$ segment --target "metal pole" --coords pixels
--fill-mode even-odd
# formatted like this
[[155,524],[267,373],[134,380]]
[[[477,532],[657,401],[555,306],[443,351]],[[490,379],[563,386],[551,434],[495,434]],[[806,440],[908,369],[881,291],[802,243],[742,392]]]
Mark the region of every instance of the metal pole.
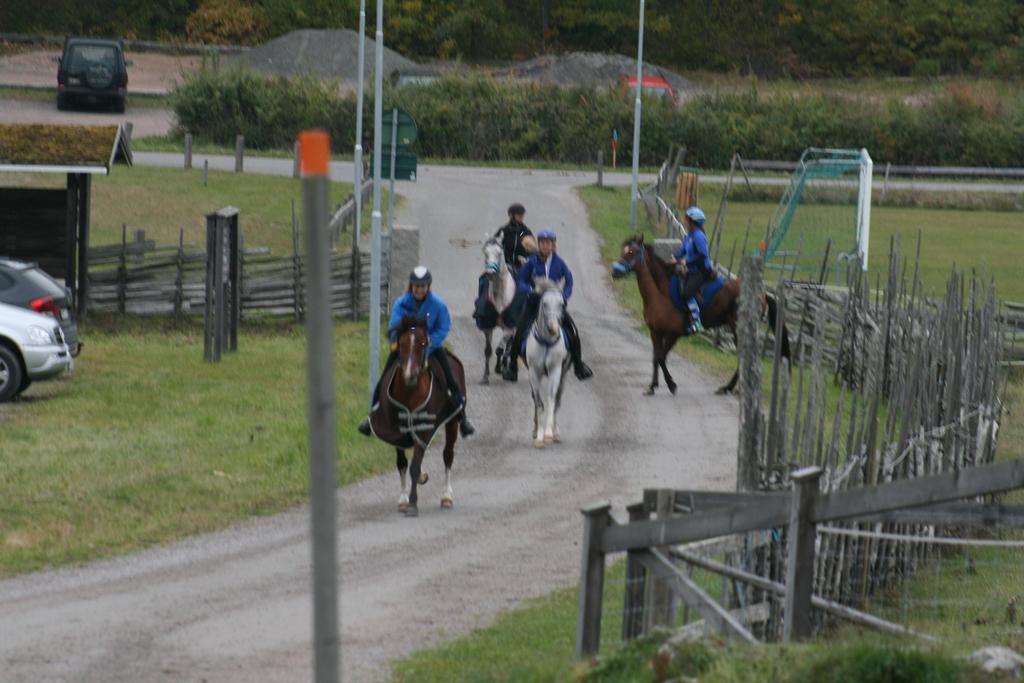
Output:
[[390,175],[388,215],[388,227],[387,231],[389,255],[390,255],[393,224],[394,200],[395,178],[395,167],[397,159],[397,134],[398,112],[397,108],[393,108],[392,113],[392,126],[390,158]]
[[631,228],[635,229],[637,225],[637,204],[639,165],[641,118],[642,75],[643,53],[644,16],[645,0],[640,0],[637,62],[636,93],[634,112],[633,148],[632,165],[631,204]]
[[310,306],[306,316],[307,348],[308,418],[309,422],[312,559],[313,565],[313,636],[314,680],[318,683],[335,683],[339,680],[340,649],[338,623],[338,598],[336,532],[336,444],[332,325],[330,306],[330,252],[328,235],[329,137],[324,131],[306,131],[300,134],[306,261],[306,283]]
[[365,55],[365,31],[366,15],[365,8],[366,0],[360,0],[360,7],[358,69],[358,78],[355,147],[354,154],[354,182],[355,216],[354,244],[357,250],[361,235],[362,195],[362,182],[363,162],[362,158],[364,87]]
[[374,148],[373,155],[374,163],[373,184],[371,265],[370,282],[370,307],[368,397],[368,403],[372,403],[372,397],[379,375],[381,263],[381,198],[382,112],[383,86],[382,82],[383,66],[383,0],[377,0],[377,8],[375,42],[375,57]]

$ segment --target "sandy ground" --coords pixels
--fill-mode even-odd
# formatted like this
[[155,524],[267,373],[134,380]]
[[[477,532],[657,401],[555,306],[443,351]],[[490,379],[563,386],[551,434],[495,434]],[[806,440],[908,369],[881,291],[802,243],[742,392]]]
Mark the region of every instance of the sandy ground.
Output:
[[[126,52],[126,59],[132,62],[128,69],[129,97],[132,93],[165,94],[181,81],[183,74],[198,68],[201,61],[199,57],[190,55],[172,55],[147,52]],[[51,49],[27,51],[0,57],[0,86],[56,86],[57,65],[52,58],[60,56],[60,47]]]
[[[451,342],[466,363],[471,411],[479,434],[457,446],[454,482],[456,506],[451,512],[438,509],[442,475],[439,446],[432,448],[425,462],[434,479],[421,491],[421,517],[408,520],[397,513],[398,479],[392,472],[338,491],[343,670],[347,681],[386,680],[391,660],[451,639],[492,622],[497,615],[527,599],[578,580],[582,506],[610,500],[618,506],[637,500],[644,486],[730,489],[734,485],[737,409],[735,398],[713,396],[716,381],[677,358],[669,362],[680,387],[679,395],[640,396],[649,376],[649,341],[612,298],[607,271],[573,185],[593,182],[593,174],[423,167],[415,184],[403,183],[403,221],[422,229],[422,260],[434,270],[436,291],[448,301],[454,320]],[[308,681],[311,677],[308,517],[303,508],[155,550],[86,566],[24,576],[0,582],[0,671],[5,682]],[[540,451],[532,448],[529,431],[533,416],[528,381],[481,386],[482,340],[469,315],[481,264],[478,240],[502,221],[507,204],[517,200],[527,205],[529,224],[558,230],[561,253],[573,267],[577,282],[570,306],[584,334],[585,351],[597,377],[585,384],[570,380],[561,416],[564,443]],[[277,160],[279,172],[290,173],[291,161]],[[141,164],[165,158],[140,154]]]

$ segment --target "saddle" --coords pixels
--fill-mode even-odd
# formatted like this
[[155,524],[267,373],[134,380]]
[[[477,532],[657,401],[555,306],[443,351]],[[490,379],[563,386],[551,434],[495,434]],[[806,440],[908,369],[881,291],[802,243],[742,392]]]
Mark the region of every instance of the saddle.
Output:
[[[723,287],[726,283],[724,276],[718,275],[713,279],[708,281],[702,286],[697,298],[699,307],[701,311],[709,304]],[[683,313],[688,312],[688,308],[685,301],[682,300],[681,293],[681,285],[679,273],[673,273],[670,278],[669,289],[670,298],[674,306]]]
[[477,328],[482,331],[488,331],[500,325],[507,328],[514,328],[526,302],[526,297],[517,292],[511,303],[504,311],[499,311],[488,296],[488,284],[486,275],[481,275],[478,284],[478,296],[475,302],[473,317]]
[[[401,369],[399,363],[394,363],[379,380],[379,403],[373,406],[370,413],[370,428],[376,437],[396,448],[407,449],[418,446],[426,450],[438,432],[449,422],[459,415],[459,407],[450,398],[444,372],[435,364],[428,364],[425,370],[430,376],[430,389],[426,398],[421,405],[409,408],[401,404],[392,396],[391,387]],[[465,378],[463,364],[453,353],[447,352],[452,373],[465,397]]]

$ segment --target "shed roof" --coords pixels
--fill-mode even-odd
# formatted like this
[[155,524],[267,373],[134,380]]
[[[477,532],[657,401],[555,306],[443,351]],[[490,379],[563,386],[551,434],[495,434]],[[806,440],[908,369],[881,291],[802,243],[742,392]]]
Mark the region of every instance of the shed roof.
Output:
[[0,124],[0,171],[108,174],[112,165],[120,162],[131,167],[132,157],[128,138],[121,125],[97,126],[31,124]]

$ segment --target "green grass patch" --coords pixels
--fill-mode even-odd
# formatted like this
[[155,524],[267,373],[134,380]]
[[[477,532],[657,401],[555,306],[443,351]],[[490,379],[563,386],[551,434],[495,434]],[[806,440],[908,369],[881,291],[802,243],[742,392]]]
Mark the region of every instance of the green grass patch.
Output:
[[[155,240],[159,244],[178,244],[180,230],[184,230],[185,243],[205,245],[205,215],[229,205],[240,208],[240,224],[246,246],[270,247],[277,255],[292,253],[292,205],[293,201],[300,232],[302,217],[302,187],[299,179],[250,173],[210,171],[207,186],[203,186],[203,171],[200,167],[189,170],[145,167],[130,168],[115,167],[109,176],[96,176],[93,181],[90,235],[90,244],[94,246],[118,243],[122,240],[122,225],[126,225],[130,241],[137,229],[145,230],[147,239]],[[18,186],[52,186],[55,178],[31,174],[0,174],[0,184]],[[333,182],[330,188],[331,207],[341,202],[351,193],[352,183]],[[386,195],[381,204],[386,207]]]
[[[242,327],[238,350],[216,365],[203,362],[201,321],[176,329],[156,319],[91,319],[81,326],[86,346],[72,375],[28,388],[22,399],[0,407],[0,576],[119,554],[218,529],[251,516],[275,513],[305,501],[309,489],[304,328],[283,324]],[[357,434],[354,427],[364,414],[367,351],[365,322],[335,324],[335,375],[337,394],[338,484],[346,484],[394,467],[390,448]]]
[[[56,87],[39,87],[0,85],[0,100],[25,101],[43,101],[52,103],[56,111]],[[170,106],[166,95],[143,93],[134,93],[129,90],[127,102],[128,109],[135,108],[166,108]]]

